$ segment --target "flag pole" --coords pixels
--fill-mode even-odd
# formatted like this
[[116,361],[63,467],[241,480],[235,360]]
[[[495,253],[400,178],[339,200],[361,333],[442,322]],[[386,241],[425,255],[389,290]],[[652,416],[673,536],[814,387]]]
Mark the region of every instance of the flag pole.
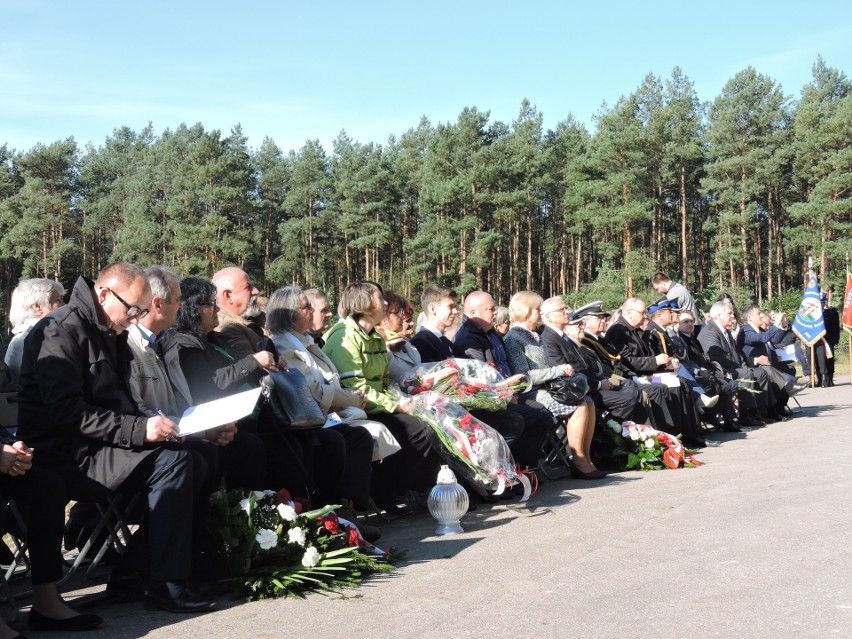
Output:
[[814,359],[814,344],[810,344],[810,361],[811,367],[810,365],[811,370],[810,385],[812,389],[815,385],[815,373],[816,363]]

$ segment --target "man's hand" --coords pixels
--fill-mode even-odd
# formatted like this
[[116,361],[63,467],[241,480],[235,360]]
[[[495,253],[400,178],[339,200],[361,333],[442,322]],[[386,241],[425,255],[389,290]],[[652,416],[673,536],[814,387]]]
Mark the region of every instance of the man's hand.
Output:
[[770,365],[770,362],[768,357],[764,355],[754,358],[754,360],[756,365],[767,366],[765,365]]
[[209,429],[205,431],[204,438],[221,447],[228,445],[234,438],[238,430],[236,423],[232,422],[213,429]]
[[158,442],[176,439],[179,432],[177,424],[165,416],[158,415],[148,418],[146,428],[145,442]]
[[660,354],[656,356],[655,360],[658,366],[668,366],[672,359],[669,355],[664,353],[660,353]]

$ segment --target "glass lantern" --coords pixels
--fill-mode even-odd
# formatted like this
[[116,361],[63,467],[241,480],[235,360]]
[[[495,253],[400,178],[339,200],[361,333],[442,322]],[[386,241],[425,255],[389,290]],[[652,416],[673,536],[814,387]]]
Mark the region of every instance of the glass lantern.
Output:
[[427,504],[429,512],[438,523],[436,530],[436,535],[455,534],[464,532],[460,524],[461,517],[467,512],[469,504],[469,497],[465,489],[457,483],[455,474],[447,465],[443,465],[438,473],[436,486],[432,489],[428,497]]

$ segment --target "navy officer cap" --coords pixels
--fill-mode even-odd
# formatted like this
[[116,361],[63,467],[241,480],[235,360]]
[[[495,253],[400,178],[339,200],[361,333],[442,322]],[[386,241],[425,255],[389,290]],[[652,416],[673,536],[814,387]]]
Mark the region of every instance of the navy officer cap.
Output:
[[602,301],[598,300],[590,303],[578,308],[570,315],[569,320],[570,322],[575,324],[580,322],[588,316],[610,317],[611,313],[604,310]]

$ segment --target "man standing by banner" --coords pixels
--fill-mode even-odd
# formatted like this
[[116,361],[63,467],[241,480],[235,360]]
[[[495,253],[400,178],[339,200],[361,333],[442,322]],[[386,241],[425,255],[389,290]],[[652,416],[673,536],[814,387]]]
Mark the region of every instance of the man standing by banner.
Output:
[[814,352],[814,345],[822,339],[825,334],[825,329],[820,296],[820,289],[815,276],[811,274],[807,287],[793,324],[793,331],[802,341],[805,345],[810,347],[811,379],[811,386],[814,386],[815,369]]

